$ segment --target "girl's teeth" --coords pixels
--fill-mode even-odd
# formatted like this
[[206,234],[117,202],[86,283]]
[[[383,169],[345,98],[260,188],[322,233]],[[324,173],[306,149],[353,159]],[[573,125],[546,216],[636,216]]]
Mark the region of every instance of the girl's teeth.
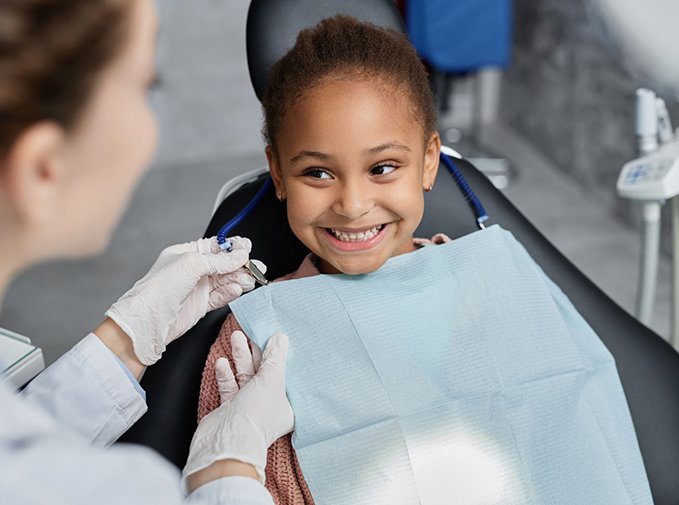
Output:
[[372,239],[383,228],[382,224],[371,229],[358,233],[350,233],[339,231],[334,229],[330,229],[331,232],[338,240],[348,242],[355,242],[366,241]]

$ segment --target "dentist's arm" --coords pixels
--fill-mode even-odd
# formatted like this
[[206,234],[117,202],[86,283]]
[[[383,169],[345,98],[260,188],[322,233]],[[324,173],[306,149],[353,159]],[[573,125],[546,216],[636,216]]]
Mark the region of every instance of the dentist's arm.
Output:
[[255,279],[242,267],[247,260],[251,245],[247,238],[231,238],[233,252],[220,252],[215,238],[176,245],[164,250],[146,276],[138,282],[107,311],[107,319],[95,330],[36,378],[22,393],[25,399],[39,406],[64,426],[94,445],[109,445],[133,425],[146,410],[145,394],[137,381],[145,366],[156,362],[168,344],[182,335],[209,311],[224,306],[243,292],[253,289]]

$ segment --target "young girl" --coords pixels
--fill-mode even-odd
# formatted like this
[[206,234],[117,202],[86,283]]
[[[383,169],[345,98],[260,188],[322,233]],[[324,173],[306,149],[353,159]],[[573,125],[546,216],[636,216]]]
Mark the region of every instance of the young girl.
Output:
[[[426,73],[405,36],[338,16],[301,33],[294,48],[274,67],[264,101],[266,151],[278,198],[286,202],[290,228],[311,252],[296,271],[282,278],[300,280],[266,288],[233,303],[232,308],[255,339],[272,327],[295,334],[288,363],[288,394],[296,414],[297,456],[287,435],[269,449],[265,472],[267,486],[277,504],[314,503],[298,460],[298,455],[317,500],[324,503],[652,503],[633,427],[612,356],[566,298],[509,233],[495,227],[460,238],[453,243],[414,252],[422,242],[412,236],[424,213],[423,193],[431,189],[436,176],[440,146]],[[218,407],[221,398],[215,376],[248,353],[247,342],[236,319],[229,315],[209,355],[202,381],[199,418]],[[319,274],[346,274],[301,280]]]
[[[424,208],[423,192],[432,189],[438,168],[440,144],[433,101],[425,70],[406,36],[343,17],[336,17],[300,34],[295,46],[273,69],[264,101],[266,153],[278,198],[287,203],[288,220],[292,230],[311,252],[296,271],[278,280],[307,277],[324,273],[362,274],[376,270],[391,257],[415,250],[418,245],[412,235],[422,219]],[[266,485],[277,504],[309,504],[313,501],[303,477],[288,435],[280,439],[270,448],[266,468]],[[230,335],[241,328],[233,315],[229,315],[208,357],[202,380],[199,408],[199,419],[219,406],[220,400],[215,375],[217,358],[226,357],[232,363],[245,344],[244,336],[232,350]]]

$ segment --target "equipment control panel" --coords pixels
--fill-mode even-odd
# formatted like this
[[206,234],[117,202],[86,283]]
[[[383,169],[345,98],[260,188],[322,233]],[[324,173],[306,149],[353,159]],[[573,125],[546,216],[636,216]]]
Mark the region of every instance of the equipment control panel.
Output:
[[617,182],[617,190],[620,196],[631,199],[646,200],[663,200],[671,198],[679,194],[679,139],[662,146],[656,151],[651,154],[631,161],[624,165]]

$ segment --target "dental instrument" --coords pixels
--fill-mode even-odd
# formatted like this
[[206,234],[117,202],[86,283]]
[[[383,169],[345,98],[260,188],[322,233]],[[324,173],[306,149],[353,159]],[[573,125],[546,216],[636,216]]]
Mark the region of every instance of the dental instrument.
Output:
[[269,281],[265,277],[264,273],[260,270],[254,262],[249,260],[245,265],[245,267],[252,275],[255,278],[256,282],[263,286],[269,285]]
[[636,113],[636,133],[640,157],[629,162],[624,165],[617,182],[617,192],[622,197],[636,200],[641,203],[643,220],[642,241],[636,308],[636,315],[643,324],[649,325],[652,319],[656,288],[661,229],[661,215],[662,207],[668,199],[672,200],[673,249],[672,322],[671,341],[675,346],[679,341],[679,198],[679,138],[672,131],[671,121],[664,100],[657,98],[653,91],[640,88],[637,92]]
[[[246,206],[233,218],[221,227],[217,235],[217,239],[219,246],[222,251],[230,252],[232,249],[232,245],[227,236],[234,228],[240,224],[262,199],[272,184],[272,180],[269,176],[262,186]],[[259,268],[250,260],[244,266],[253,276],[256,282],[265,287],[269,282]]]

